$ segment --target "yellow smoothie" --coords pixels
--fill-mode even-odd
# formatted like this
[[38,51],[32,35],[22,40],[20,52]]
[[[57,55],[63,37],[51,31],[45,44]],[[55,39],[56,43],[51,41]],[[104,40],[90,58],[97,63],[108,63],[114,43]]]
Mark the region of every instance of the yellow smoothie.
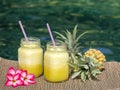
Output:
[[31,37],[30,39],[29,37],[29,42],[27,42],[24,40],[21,41],[21,46],[18,50],[18,64],[20,69],[27,70],[29,74],[30,73],[31,73],[35,75],[35,77],[37,77],[41,75],[43,71],[43,51],[41,47],[40,49],[40,43],[39,39]]
[[67,63],[69,59],[68,53],[67,52],[65,46],[61,46],[63,45],[54,47],[52,45],[52,47],[48,45],[47,46],[47,50],[44,55],[44,77],[47,81],[54,82],[59,82],[67,80],[69,76],[69,67]]

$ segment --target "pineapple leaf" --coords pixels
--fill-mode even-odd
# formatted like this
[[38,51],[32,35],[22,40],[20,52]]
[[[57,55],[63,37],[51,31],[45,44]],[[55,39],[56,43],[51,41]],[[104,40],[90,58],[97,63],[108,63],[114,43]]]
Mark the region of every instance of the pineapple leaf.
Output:
[[89,66],[87,65],[79,65],[82,66],[87,70],[89,69]]
[[85,65],[86,65],[86,62],[81,60],[78,60],[78,64],[77,62],[78,66],[82,67],[80,66]]
[[77,29],[78,25],[77,24],[74,28],[73,33],[73,40],[75,40],[77,35]]
[[73,73],[72,78],[73,79],[79,76],[81,72],[82,71],[78,71],[78,72]]
[[55,33],[61,37],[62,39],[66,40],[67,38],[65,36],[58,32],[53,32]]
[[94,69],[94,71],[93,69],[91,73],[93,74],[97,74],[96,75],[101,73],[102,72],[98,69]]
[[76,54],[79,55],[81,58],[82,56],[82,55],[80,52]]
[[87,31],[81,34],[77,37],[76,42],[78,42],[81,37],[87,33],[89,33]]
[[74,46],[74,49],[77,49],[80,45],[80,43],[76,43]]
[[76,52],[77,53],[80,51],[81,47],[78,47],[74,49]]
[[68,63],[68,65],[74,68],[78,67],[76,65],[72,63]]
[[74,54],[72,53],[71,52],[71,56],[75,63],[76,62],[77,64],[77,60]]
[[87,75],[87,76],[90,81],[92,78],[90,74]]
[[84,81],[86,80],[86,77],[85,72],[81,72],[81,80]]
[[66,37],[67,35],[69,49],[71,49],[73,45],[72,44],[72,40],[73,42],[72,38],[72,34],[67,30],[66,31]]

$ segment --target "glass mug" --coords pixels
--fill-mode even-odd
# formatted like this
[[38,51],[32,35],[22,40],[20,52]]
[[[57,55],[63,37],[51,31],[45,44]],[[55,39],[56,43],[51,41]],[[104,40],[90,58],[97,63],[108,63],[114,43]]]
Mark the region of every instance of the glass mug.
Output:
[[54,82],[61,82],[67,80],[69,76],[69,67],[67,63],[69,61],[69,57],[66,46],[64,45],[66,44],[56,41],[56,46],[53,46],[53,44],[51,42],[47,43],[47,50],[45,51],[44,58],[44,77],[47,81]]
[[41,47],[40,40],[39,38],[33,37],[28,37],[28,41],[29,39],[28,43],[23,37],[21,40],[21,46],[18,50],[18,63],[19,69],[27,70],[29,74],[30,73],[31,73],[35,75],[35,77],[37,77],[41,75],[43,71],[43,51]]

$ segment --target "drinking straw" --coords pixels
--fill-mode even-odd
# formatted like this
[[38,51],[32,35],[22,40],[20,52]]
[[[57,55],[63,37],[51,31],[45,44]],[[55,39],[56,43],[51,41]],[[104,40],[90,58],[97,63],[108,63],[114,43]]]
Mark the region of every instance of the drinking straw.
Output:
[[23,34],[26,41],[29,42],[28,38],[26,34],[22,24],[21,21],[18,21]]
[[52,34],[49,24],[47,22],[46,26],[47,24],[48,31],[52,41],[53,46],[55,47],[56,46],[55,41]]

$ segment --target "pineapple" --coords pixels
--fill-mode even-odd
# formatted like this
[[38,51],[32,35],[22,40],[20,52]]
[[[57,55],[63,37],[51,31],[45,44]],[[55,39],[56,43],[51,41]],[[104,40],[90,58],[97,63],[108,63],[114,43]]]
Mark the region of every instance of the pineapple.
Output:
[[103,64],[106,60],[106,59],[103,53],[100,51],[96,49],[89,49],[89,50],[85,52],[84,56],[86,57],[90,57],[95,59],[98,64],[99,62],[100,66],[97,68],[101,69],[104,68],[103,65]]
[[[81,78],[82,81],[84,81],[88,79],[96,78],[97,75],[101,73],[101,70],[98,68],[96,67],[100,67],[101,64],[96,62],[96,58],[91,58],[93,57],[89,56],[89,52],[88,51],[88,55],[87,57],[87,53],[86,51],[85,56],[81,54],[83,53],[81,51],[80,53],[80,48],[83,48],[80,45],[80,41],[79,41],[81,37],[87,33],[89,32],[85,32],[79,35],[77,34],[79,34],[77,29],[77,25],[76,25],[73,30],[73,32],[71,32],[67,30],[65,31],[65,35],[62,34],[58,32],[54,32],[57,34],[57,39],[65,43],[67,47],[69,53],[70,59],[68,63],[68,65],[72,68],[71,72],[72,76],[70,76],[74,79],[75,78]],[[103,63],[101,62],[105,60],[101,60],[101,57],[97,56],[97,58],[100,58],[99,61],[99,62]],[[97,52],[100,56],[101,54],[103,58],[104,58],[102,54],[101,53],[99,54],[97,50]],[[91,54],[94,55],[94,53]]]

